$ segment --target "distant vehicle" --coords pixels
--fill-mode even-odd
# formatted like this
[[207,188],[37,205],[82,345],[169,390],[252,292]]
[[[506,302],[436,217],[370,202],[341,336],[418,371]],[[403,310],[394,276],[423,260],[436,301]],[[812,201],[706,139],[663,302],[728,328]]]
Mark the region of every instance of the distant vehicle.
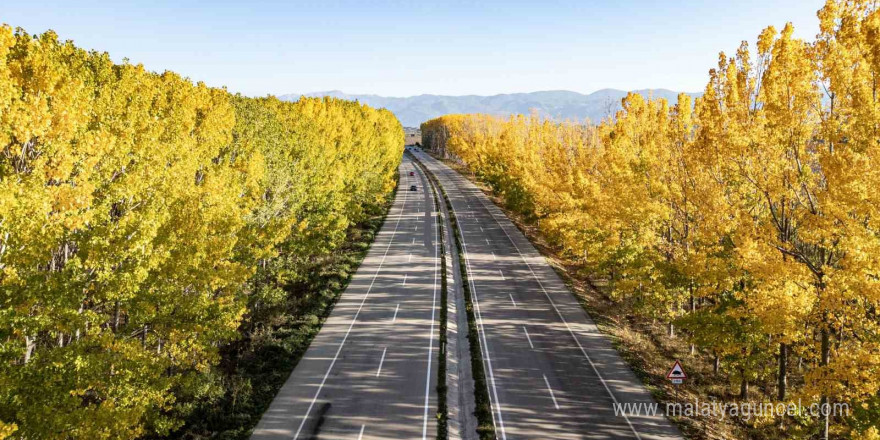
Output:
[[411,185],[410,187],[410,191],[417,191],[417,186],[415,185]]
[[410,173],[409,171],[409,176],[414,176],[414,172],[412,170]]

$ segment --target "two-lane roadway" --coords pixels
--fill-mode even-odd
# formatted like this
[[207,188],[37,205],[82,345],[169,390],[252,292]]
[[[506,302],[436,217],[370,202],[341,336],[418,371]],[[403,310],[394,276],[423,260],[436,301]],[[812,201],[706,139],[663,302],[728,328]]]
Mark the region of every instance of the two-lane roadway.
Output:
[[446,192],[457,218],[463,244],[462,252],[471,289],[497,437],[502,440],[523,439],[664,439],[681,438],[681,434],[661,415],[617,414],[615,404],[634,403],[654,404],[650,394],[619,356],[605,335],[601,334],[560,278],[527,239],[475,185],[450,168],[417,149],[412,153],[435,175]]
[[[253,432],[252,440],[331,439],[432,439],[436,437],[437,398],[436,394],[440,293],[440,257],[434,198],[426,179],[408,158],[404,159],[399,169],[400,181],[393,205],[369,252],[323,326]],[[411,185],[417,185],[418,191],[409,191]]]

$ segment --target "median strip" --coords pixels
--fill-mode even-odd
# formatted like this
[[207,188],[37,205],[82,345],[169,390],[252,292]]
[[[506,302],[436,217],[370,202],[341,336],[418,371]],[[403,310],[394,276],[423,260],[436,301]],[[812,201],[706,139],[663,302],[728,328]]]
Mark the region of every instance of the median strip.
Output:
[[[477,420],[477,434],[481,440],[495,439],[495,428],[490,400],[479,335],[477,328],[471,289],[468,282],[467,268],[463,259],[459,256],[458,263],[462,279],[462,291],[464,296],[468,330],[469,351],[471,359],[471,371],[474,382],[474,394],[475,406],[474,415]],[[411,155],[416,163],[423,171],[433,185],[439,192],[445,204],[454,238],[456,248],[459,252],[463,247],[457,218],[445,190],[432,172],[428,170],[417,157]]]

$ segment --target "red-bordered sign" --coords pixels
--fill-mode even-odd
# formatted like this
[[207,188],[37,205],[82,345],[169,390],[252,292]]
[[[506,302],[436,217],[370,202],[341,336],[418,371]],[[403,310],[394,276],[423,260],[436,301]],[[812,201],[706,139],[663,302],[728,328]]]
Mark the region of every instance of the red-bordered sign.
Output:
[[679,380],[686,379],[687,376],[682,367],[680,361],[676,360],[676,361],[666,376],[666,378],[674,381]]

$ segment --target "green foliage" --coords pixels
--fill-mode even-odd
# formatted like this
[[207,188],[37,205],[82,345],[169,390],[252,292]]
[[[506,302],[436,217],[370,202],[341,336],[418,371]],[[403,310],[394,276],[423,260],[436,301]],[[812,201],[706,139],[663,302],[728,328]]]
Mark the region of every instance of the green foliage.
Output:
[[196,404],[227,394],[246,394],[253,385],[215,370],[222,354],[235,341],[259,331],[278,307],[305,308],[317,298],[325,302],[343,282],[308,284],[330,292],[284,290],[286,286],[309,281],[313,263],[342,247],[351,225],[366,220],[392,189],[403,142],[403,128],[389,112],[335,99],[307,99],[288,104],[273,98],[250,99],[192,82],[171,72],[152,74],[139,65],[113,64],[107,54],[85,51],[49,32],[36,37],[0,26],[0,342],[0,433],[30,438],[132,438],[144,435],[163,435],[178,429]]
[[274,304],[264,303],[260,315],[248,315],[242,325],[243,338],[221,348],[221,361],[217,368],[219,394],[195,401],[191,412],[186,415],[186,425],[168,437],[179,438],[192,438],[207,437],[230,439],[246,439],[306,350],[359,265],[382,222],[393,197],[384,204],[369,207],[370,216],[362,222],[349,228],[344,245],[327,255],[314,258],[307,267],[296,268],[306,274],[294,281],[270,275],[293,269],[289,265],[292,260],[276,258],[266,268],[260,282],[269,290],[281,292],[282,299]]

